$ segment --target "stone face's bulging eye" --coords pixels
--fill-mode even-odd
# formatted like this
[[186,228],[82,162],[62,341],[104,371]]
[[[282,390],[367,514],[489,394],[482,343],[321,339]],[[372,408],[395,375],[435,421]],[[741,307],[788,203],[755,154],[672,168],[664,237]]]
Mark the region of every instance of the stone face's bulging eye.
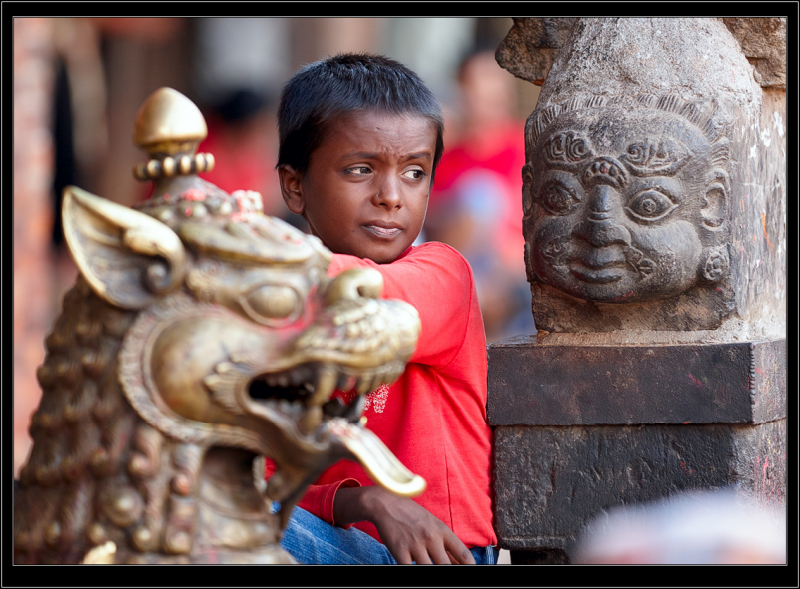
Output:
[[240,300],[242,307],[250,317],[260,323],[269,324],[292,317],[301,306],[297,292],[291,287],[280,285],[262,285],[252,290]]
[[571,191],[559,183],[552,183],[545,186],[540,193],[538,200],[539,204],[545,208],[551,215],[565,215],[574,211],[579,205],[581,200],[574,195]]
[[678,206],[664,194],[655,189],[649,189],[638,194],[625,209],[636,219],[647,222],[657,221],[662,219],[668,215]]

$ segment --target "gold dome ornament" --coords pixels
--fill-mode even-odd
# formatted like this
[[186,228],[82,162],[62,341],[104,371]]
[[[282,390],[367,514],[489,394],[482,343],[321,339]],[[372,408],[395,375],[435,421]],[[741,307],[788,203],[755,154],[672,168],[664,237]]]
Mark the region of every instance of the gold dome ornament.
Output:
[[147,163],[135,165],[132,172],[136,178],[143,181],[200,173],[210,171],[214,166],[214,158],[212,154],[196,153],[199,144],[207,135],[207,127],[204,117],[196,105],[184,95],[170,87],[162,87],[150,95],[139,109],[133,125],[133,142],[151,157]]

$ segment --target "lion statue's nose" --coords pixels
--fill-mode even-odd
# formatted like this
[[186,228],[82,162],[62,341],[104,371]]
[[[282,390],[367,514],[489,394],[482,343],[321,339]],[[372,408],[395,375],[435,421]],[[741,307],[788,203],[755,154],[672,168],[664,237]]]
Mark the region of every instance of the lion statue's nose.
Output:
[[343,272],[333,279],[327,289],[327,300],[328,306],[343,300],[355,300],[361,297],[376,299],[380,296],[383,286],[383,278],[379,271],[369,268],[353,268]]

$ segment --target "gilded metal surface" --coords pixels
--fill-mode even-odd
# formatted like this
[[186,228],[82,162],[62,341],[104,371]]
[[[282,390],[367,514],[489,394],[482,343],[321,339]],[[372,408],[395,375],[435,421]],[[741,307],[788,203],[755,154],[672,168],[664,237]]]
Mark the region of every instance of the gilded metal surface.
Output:
[[134,121],[133,132],[133,142],[148,153],[152,157],[148,162],[134,166],[133,173],[138,180],[155,180],[183,175],[191,175],[212,170],[215,164],[214,155],[196,152],[200,142],[207,137],[207,126],[202,114],[195,104],[185,96],[173,89],[164,87],[154,92],[141,106]]
[[[327,279],[330,252],[317,239],[262,213],[260,195],[243,190],[228,194],[192,175],[157,177],[153,196],[132,210],[71,186],[65,190],[62,215],[67,242],[81,273],[75,286],[64,296],[63,311],[46,341],[47,357],[37,373],[44,395],[29,427],[34,443],[15,495],[15,563],[292,563],[278,543],[294,504],[322,471],[341,458],[360,460],[379,485],[409,497],[424,490],[424,480],[408,471],[362,423],[360,397],[349,406],[329,399],[335,388],[366,393],[397,379],[414,349],[420,328],[416,309],[400,301],[380,300],[381,276],[376,272],[358,269]],[[277,470],[263,489],[263,455],[274,461]],[[163,155],[171,150],[169,133],[154,133]],[[158,107],[150,117],[173,116],[176,109]],[[282,506],[273,514],[265,494]],[[192,133],[175,134],[177,145]],[[154,129],[174,127],[150,120]],[[138,126],[134,136],[152,138]]]

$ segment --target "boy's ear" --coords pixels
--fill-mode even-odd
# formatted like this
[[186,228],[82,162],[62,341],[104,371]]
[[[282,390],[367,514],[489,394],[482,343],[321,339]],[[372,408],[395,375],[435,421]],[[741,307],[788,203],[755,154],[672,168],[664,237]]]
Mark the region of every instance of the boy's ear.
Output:
[[288,207],[294,214],[303,215],[305,206],[304,197],[302,187],[302,175],[287,164],[283,164],[278,169],[282,196]]

